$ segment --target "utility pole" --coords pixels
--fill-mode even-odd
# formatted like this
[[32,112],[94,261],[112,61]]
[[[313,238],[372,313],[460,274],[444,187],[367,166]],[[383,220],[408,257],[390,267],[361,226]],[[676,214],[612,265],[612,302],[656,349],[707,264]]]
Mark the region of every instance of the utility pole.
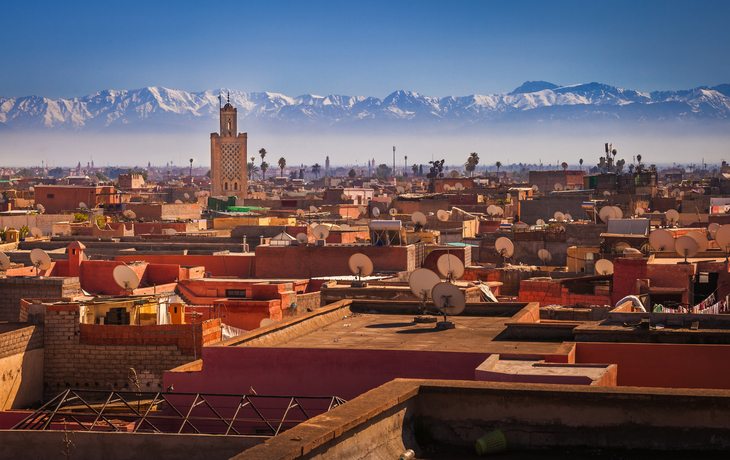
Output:
[[395,176],[396,172],[396,148],[397,147],[393,146],[393,173]]

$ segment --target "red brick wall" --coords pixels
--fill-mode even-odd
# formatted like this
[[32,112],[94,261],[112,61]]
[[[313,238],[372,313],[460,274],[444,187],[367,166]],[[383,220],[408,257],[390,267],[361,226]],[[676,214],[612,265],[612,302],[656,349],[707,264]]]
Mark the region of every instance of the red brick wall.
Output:
[[254,253],[243,255],[230,256],[220,255],[147,255],[115,256],[114,261],[132,262],[142,260],[149,263],[162,264],[171,264],[183,266],[200,266],[204,267],[206,272],[210,272],[214,276],[226,276],[240,278],[255,278],[256,274],[255,270],[256,266]]
[[611,298],[607,295],[596,295],[572,293],[564,286],[561,283],[553,281],[543,281],[524,280],[520,281],[519,302],[538,302],[540,306],[553,305],[562,305],[566,306],[581,305],[611,305]]
[[613,285],[612,289],[611,304],[614,305],[621,299],[628,295],[636,295],[636,279],[648,279],[647,270],[647,259],[616,258],[613,262],[614,264]]

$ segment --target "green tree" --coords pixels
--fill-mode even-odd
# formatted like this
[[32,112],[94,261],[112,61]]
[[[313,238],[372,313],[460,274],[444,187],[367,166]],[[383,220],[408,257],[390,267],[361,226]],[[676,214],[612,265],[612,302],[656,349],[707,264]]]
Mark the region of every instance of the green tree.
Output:
[[27,177],[32,177],[33,175],[33,173],[27,168],[23,168],[16,174],[19,176],[24,178]]
[[317,163],[315,163],[312,167],[311,171],[315,176],[317,179],[321,169],[321,165],[320,165]]
[[278,161],[278,166],[281,171],[281,175],[283,178],[284,174],[284,170],[286,166],[286,159],[283,157],[281,157]]
[[58,167],[56,168],[51,169],[48,171],[48,175],[53,178],[58,179],[64,177],[64,173],[62,168]]
[[391,175],[392,169],[385,164],[381,164],[377,167],[376,172],[377,177],[385,178]]
[[251,162],[249,162],[247,166],[248,170],[248,176],[249,180],[252,180],[252,177],[256,174],[258,174],[259,169],[252,160]]
[[356,172],[354,168],[351,168],[349,172],[348,171],[348,176],[351,178],[355,178],[357,173]]
[[205,175],[206,177],[211,178],[211,172],[212,171],[208,170]]
[[267,152],[265,148],[261,148],[258,152],[261,158],[262,164],[263,164],[265,156],[266,156]]
[[417,164],[413,164],[412,168],[411,168],[413,172],[414,176],[416,176],[418,175],[419,167]]
[[495,165],[497,169],[497,174],[499,174],[499,169],[501,168],[502,164],[500,161],[497,161],[495,164]]
[[266,162],[262,162],[260,168],[263,175],[263,179],[265,180],[265,176],[266,172],[269,168],[269,164]]

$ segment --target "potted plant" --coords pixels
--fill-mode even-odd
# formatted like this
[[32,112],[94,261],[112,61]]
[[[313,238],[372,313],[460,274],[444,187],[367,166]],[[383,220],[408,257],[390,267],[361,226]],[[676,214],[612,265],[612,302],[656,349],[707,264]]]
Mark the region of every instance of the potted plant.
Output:
[[6,237],[7,227],[3,227],[5,228],[0,228],[0,241],[5,241]]
[[20,241],[25,241],[26,238],[29,232],[29,227],[26,225],[24,225],[20,227],[19,231],[19,235]]

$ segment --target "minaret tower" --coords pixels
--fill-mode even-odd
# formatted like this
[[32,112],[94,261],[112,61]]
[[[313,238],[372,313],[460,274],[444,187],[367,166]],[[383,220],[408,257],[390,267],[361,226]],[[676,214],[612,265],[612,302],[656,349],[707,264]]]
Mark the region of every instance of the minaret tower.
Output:
[[[237,109],[230,104],[230,94],[227,94],[227,103],[223,107],[219,107],[220,113],[220,133],[211,133],[211,196],[218,197],[236,196],[243,199],[246,195],[247,185],[247,133],[237,133]],[[218,96],[220,102],[222,97]]]

